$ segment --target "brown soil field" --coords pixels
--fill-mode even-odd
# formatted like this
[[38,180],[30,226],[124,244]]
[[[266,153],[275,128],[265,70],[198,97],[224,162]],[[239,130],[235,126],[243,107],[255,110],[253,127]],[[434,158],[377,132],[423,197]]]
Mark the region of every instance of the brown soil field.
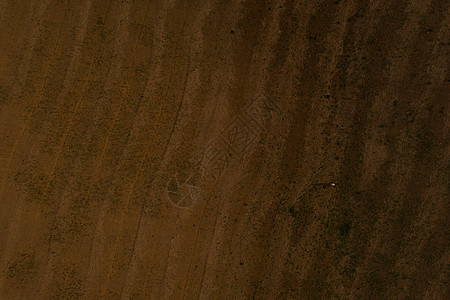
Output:
[[225,1],[211,0],[4,0],[0,2],[0,299],[450,299],[449,94],[450,2],[443,0],[318,0]]

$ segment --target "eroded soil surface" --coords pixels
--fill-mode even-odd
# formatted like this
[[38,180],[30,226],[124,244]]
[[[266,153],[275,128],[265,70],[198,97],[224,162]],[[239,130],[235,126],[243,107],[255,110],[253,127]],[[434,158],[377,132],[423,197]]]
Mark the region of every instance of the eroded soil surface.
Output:
[[0,0],[0,299],[449,299],[449,105],[449,2],[444,0],[231,1],[45,0]]

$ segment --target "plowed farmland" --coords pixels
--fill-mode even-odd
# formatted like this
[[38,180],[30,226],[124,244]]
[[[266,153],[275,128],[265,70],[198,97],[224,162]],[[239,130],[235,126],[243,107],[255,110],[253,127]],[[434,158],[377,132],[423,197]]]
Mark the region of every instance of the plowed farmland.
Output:
[[0,0],[0,299],[449,299],[450,228],[449,181],[449,71],[450,2],[442,0],[235,1],[191,0]]

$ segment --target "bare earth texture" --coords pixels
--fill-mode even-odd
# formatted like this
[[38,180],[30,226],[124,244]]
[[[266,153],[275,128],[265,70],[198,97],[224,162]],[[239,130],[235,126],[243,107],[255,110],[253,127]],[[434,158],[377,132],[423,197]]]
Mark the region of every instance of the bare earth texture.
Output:
[[0,299],[413,299],[449,299],[450,228],[449,189],[449,45],[450,3],[445,0],[302,1],[130,0],[2,0],[0,10]]

